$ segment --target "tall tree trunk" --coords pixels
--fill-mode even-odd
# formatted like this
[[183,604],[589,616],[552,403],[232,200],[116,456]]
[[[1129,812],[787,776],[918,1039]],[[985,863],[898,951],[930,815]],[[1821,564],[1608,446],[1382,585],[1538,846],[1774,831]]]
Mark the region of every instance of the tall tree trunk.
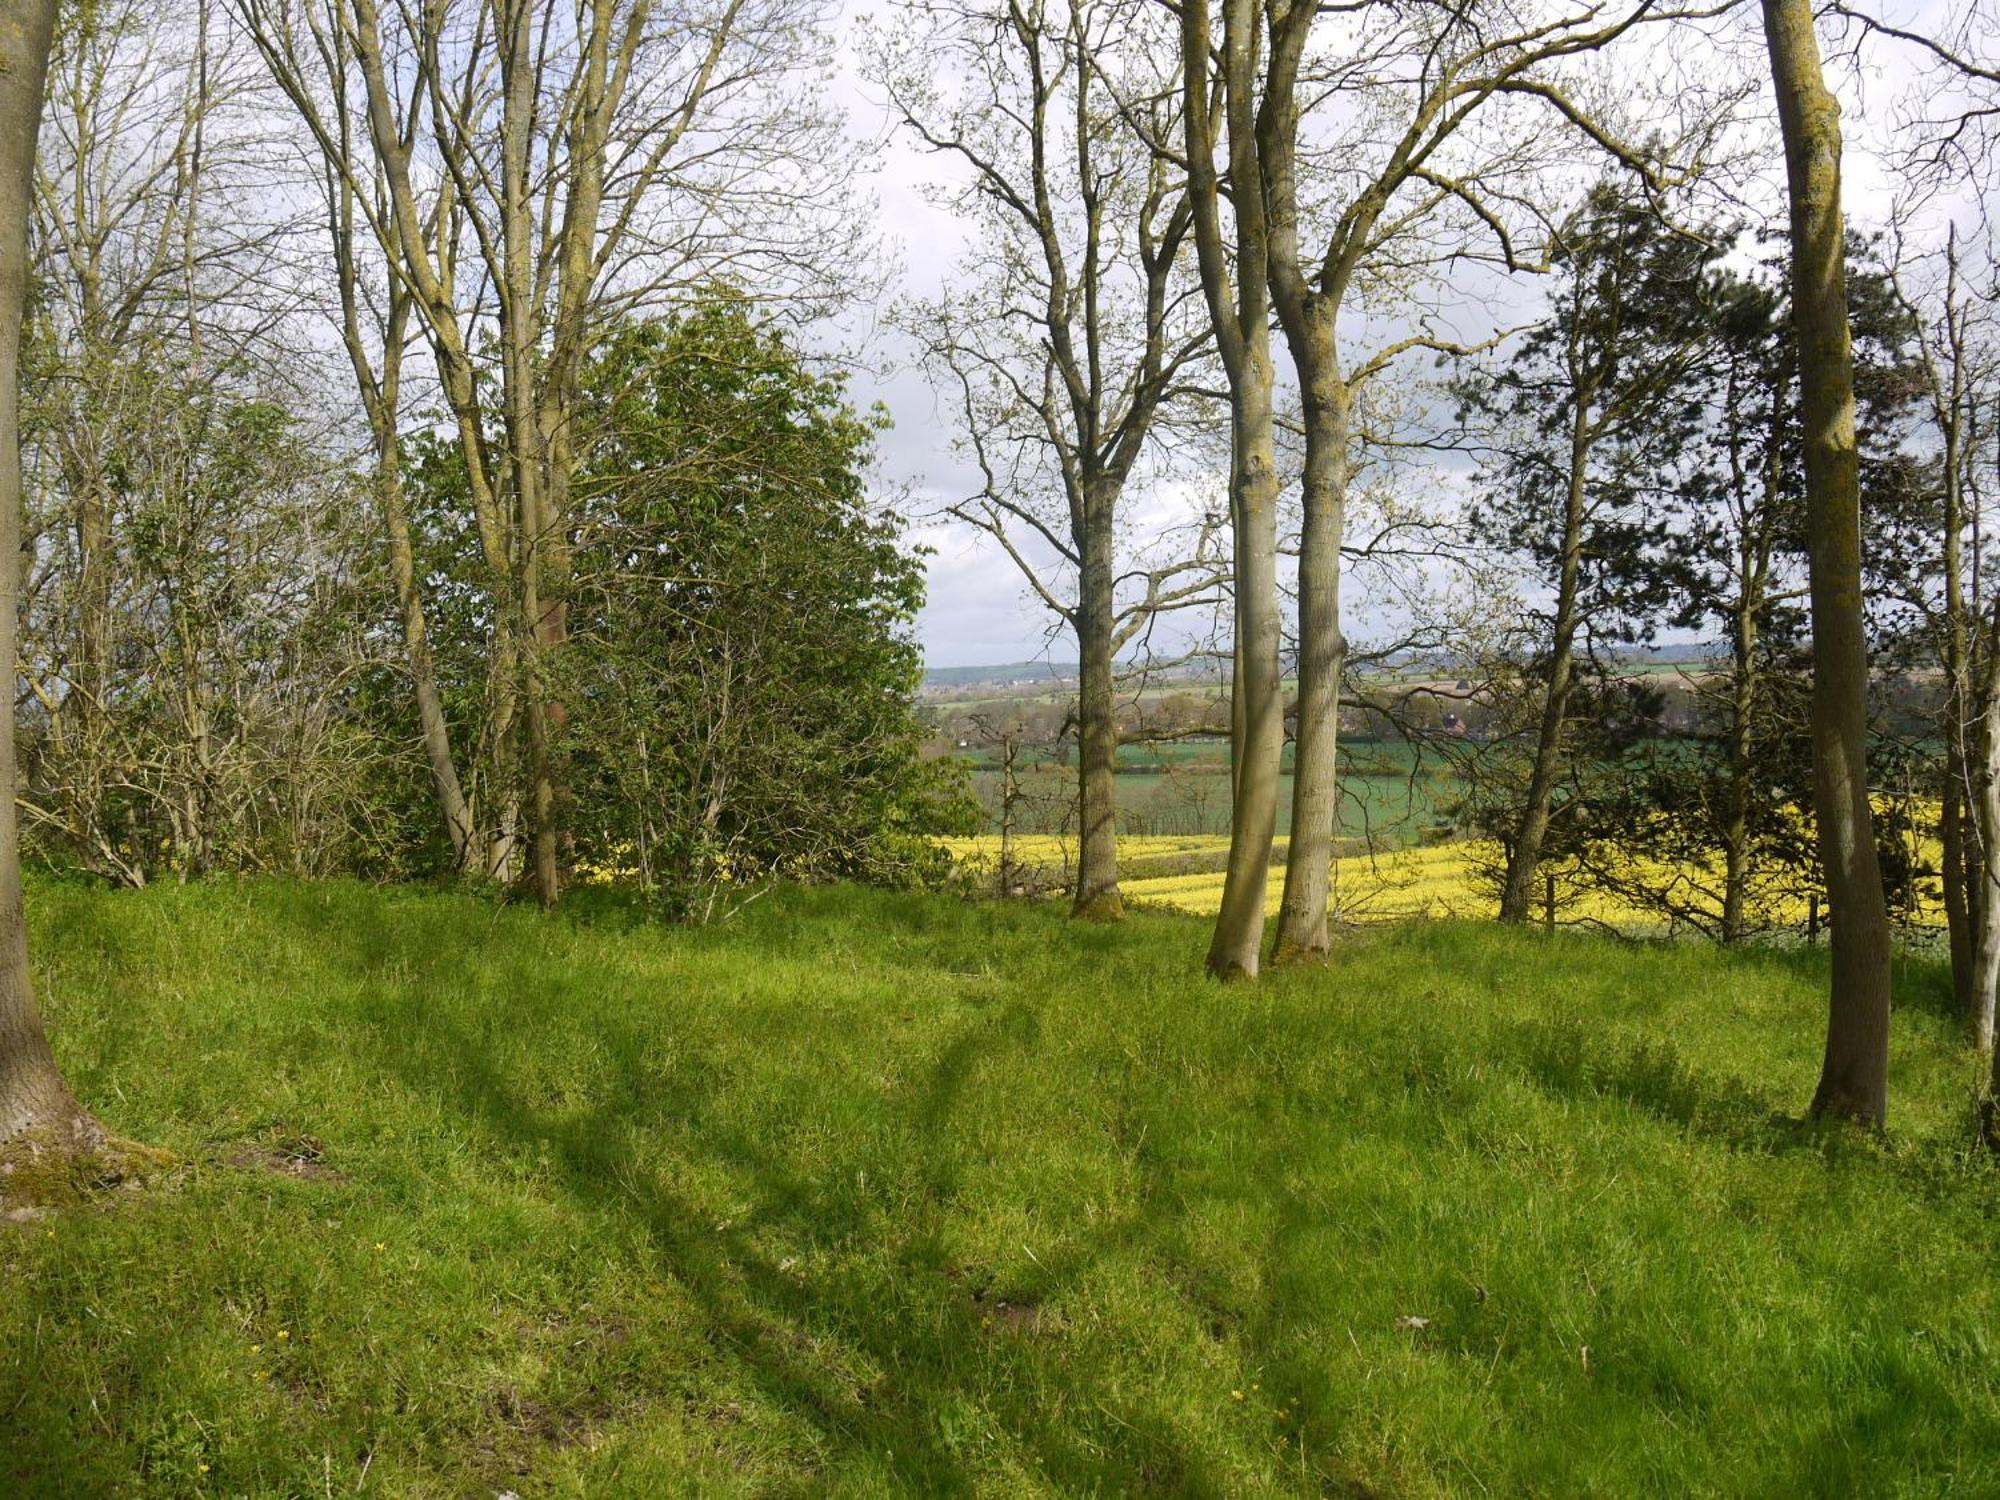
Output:
[[1966,708],[1976,714],[1968,770],[1972,819],[1972,849],[1961,852],[1971,877],[1964,891],[1968,931],[1972,953],[1964,1001],[1973,1046],[1984,1052],[1994,1044],[1994,1001],[2000,994],[2000,680],[1990,659],[1995,640],[1982,637],[1982,671],[1966,696]]
[[0,693],[0,879],[0,1144],[32,1133],[55,1149],[85,1149],[100,1143],[103,1132],[76,1101],[55,1062],[35,1005],[28,959],[18,836],[13,680],[17,649],[22,510],[22,475],[19,420],[20,351],[28,275],[27,235],[37,134],[56,9],[54,0],[17,0],[0,13],[0,661],[7,665],[9,689]]
[[1344,529],[1350,416],[1348,388],[1338,368],[1333,319],[1325,302],[1309,303],[1295,336],[1288,316],[1286,330],[1302,377],[1306,448],[1302,486],[1303,519],[1299,565],[1299,640],[1292,818],[1274,953],[1277,962],[1301,962],[1324,957],[1330,948],[1328,909],[1338,805],[1338,713],[1345,644],[1340,618],[1341,550]]
[[1207,960],[1208,971],[1217,978],[1254,978],[1259,970],[1284,737],[1280,621],[1277,600],[1277,545],[1274,417],[1267,331],[1244,329],[1255,348],[1244,361],[1244,377],[1232,392],[1232,511],[1235,528],[1237,672],[1232,685],[1233,709],[1244,729],[1232,749],[1235,783],[1230,845],[1223,895]]
[[411,291],[391,273],[378,378],[364,334],[355,243],[354,186],[343,176],[333,204],[334,246],[342,311],[342,331],[361,400],[370,418],[375,443],[377,494],[421,735],[437,801],[452,846],[454,869],[460,875],[478,870],[484,853],[455,759],[429,645],[423,597],[418,581],[406,496],[402,485],[399,425],[401,373],[413,300]]
[[1971,887],[1968,877],[1976,843],[1966,838],[1965,759],[1956,749],[1948,749],[1945,780],[1940,807],[1939,826],[1942,899],[1946,915],[1948,951],[1955,1011],[1969,1022],[1974,1014],[1974,956],[1976,936]]
[[1224,0],[1221,59],[1235,228],[1233,267],[1222,236],[1211,107],[1211,26],[1207,0],[1185,0],[1181,8],[1183,128],[1188,146],[1188,195],[1204,292],[1229,380],[1231,420],[1231,504],[1234,574],[1231,840],[1222,900],[1207,960],[1209,974],[1222,979],[1255,978],[1260,962],[1284,732],[1278,608],[1275,437],[1269,322],[1269,247],[1254,127],[1262,14],[1255,0]]
[[1575,634],[1578,626],[1582,541],[1590,440],[1588,388],[1576,390],[1562,538],[1562,560],[1552,632],[1549,670],[1530,780],[1508,853],[1499,918],[1502,922],[1522,924],[1529,919],[1542,847],[1551,820],[1554,788],[1559,769],[1573,680]]
[[455,424],[496,620],[482,740],[491,762],[494,810],[485,842],[483,874],[507,883],[513,879],[517,853],[520,795],[515,780],[514,740],[523,673],[518,639],[519,583],[501,487],[486,438],[478,368],[459,324],[451,254],[446,229],[451,216],[440,212],[433,221],[438,240],[435,264],[412,179],[409,146],[398,125],[382,47],[380,18],[375,0],[353,0],[349,36],[365,87],[369,134],[388,200],[389,245],[422,313],[442,391]]
[[504,419],[518,521],[521,688],[528,743],[528,781],[532,876],[537,899],[552,908],[560,896],[549,698],[544,647],[546,625],[542,585],[549,527],[543,497],[547,474],[547,448],[536,408],[538,320],[534,308],[533,216],[530,177],[535,100],[534,9],[526,0],[506,0],[500,7],[500,78],[503,91],[501,212],[503,283],[498,300],[502,342]]
[[79,756],[82,772],[75,819],[90,848],[101,835],[104,818],[105,759],[109,740],[108,706],[110,694],[112,570],[110,504],[95,463],[76,494],[78,558]]
[[1839,104],[1824,83],[1810,0],[1764,0],[1763,14],[1788,171],[1795,324],[1799,351],[1814,659],[1811,713],[1819,851],[1830,904],[1832,965],[1826,1050],[1811,1112],[1879,1126],[1886,1120],[1890,985],[1890,930],[1874,835],[1866,767],[1868,662],[1863,617],[1858,471],[1851,338],[1846,301]]
[[[1115,765],[1118,742],[1112,654],[1114,620],[1112,540],[1109,524],[1085,524],[1075,625],[1079,650],[1079,849],[1073,915],[1087,920],[1118,921],[1124,914],[1117,869]],[[1086,508],[1101,503],[1099,496],[1085,495]]]

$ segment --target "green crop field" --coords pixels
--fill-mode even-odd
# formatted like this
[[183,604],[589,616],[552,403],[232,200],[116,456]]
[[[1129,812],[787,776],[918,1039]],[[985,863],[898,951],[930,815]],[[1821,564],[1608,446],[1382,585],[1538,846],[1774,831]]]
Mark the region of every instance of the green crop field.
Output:
[[[1120,832],[1140,836],[1227,835],[1229,818],[1228,747],[1224,742],[1185,740],[1152,745],[1121,746],[1117,787]],[[1341,745],[1341,835],[1348,837],[1370,836],[1387,848],[1412,843],[1444,818],[1463,790],[1457,777],[1436,754],[1424,756],[1408,743],[1359,741]],[[1022,796],[1016,821],[1024,833],[1060,833],[1074,820],[1074,764],[1054,759],[1024,760],[1016,766]],[[988,814],[988,826],[997,829],[1003,776],[990,750],[967,755],[973,790]],[[1291,802],[1290,748],[1288,744],[1279,795],[1279,834],[1289,833]]]
[[32,945],[58,1052],[80,1092],[116,1128],[179,1157],[165,1177],[0,1232],[0,1494],[28,1496],[1278,1496],[1992,1495],[2000,1492],[2000,1176],[1968,1143],[1973,1072],[1933,965],[1900,960],[1888,1135],[1798,1127],[1824,1030],[1821,956],[1628,943],[1415,922],[1353,940],[1330,967],[1223,990],[1200,979],[1201,920],[1144,912],[1117,929],[1074,928],[1050,907],[842,889],[778,890],[706,930],[667,929],[584,892],[558,917],[406,889],[221,882],[127,894],[31,884]]

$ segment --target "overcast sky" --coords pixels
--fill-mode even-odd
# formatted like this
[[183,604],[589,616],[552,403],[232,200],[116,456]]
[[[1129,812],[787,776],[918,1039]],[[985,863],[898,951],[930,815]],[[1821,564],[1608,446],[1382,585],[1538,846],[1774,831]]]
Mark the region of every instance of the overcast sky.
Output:
[[[950,166],[946,159],[921,150],[896,129],[881,94],[865,81],[857,52],[860,16],[887,13],[887,5],[852,4],[841,24],[834,82],[855,139],[879,145],[879,169],[873,183],[889,269],[876,299],[831,336],[853,364],[852,393],[860,404],[882,401],[895,423],[881,441],[878,482],[885,492],[905,494],[908,510],[919,518],[976,489],[975,479],[953,450],[952,419],[886,320],[898,297],[933,294],[947,283],[964,241],[958,222],[926,201],[922,189]],[[967,527],[920,522],[912,527],[911,542],[930,549],[928,601],[918,626],[928,662],[934,666],[1013,662],[1048,654],[1061,661],[1074,658],[1066,635],[1049,644],[1049,614],[1028,595],[1018,572],[997,546]],[[1841,95],[1850,133],[1846,167],[1847,212],[1852,223],[1880,222],[1888,210],[1894,183],[1881,152],[1897,107],[1909,93],[1910,72],[1904,62],[1877,49],[1868,53],[1865,67],[1831,66],[1830,78]],[[1936,5],[1890,6],[1885,14],[1903,23],[1920,23]],[[1763,182],[1748,189],[1751,194],[1776,194],[1782,182],[1782,163],[1774,159]]]

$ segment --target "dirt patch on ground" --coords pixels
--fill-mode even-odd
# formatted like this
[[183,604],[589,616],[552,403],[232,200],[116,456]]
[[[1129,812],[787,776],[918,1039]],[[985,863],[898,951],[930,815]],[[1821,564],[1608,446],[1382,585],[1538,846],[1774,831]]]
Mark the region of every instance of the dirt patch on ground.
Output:
[[596,1433],[616,1415],[612,1402],[594,1394],[569,1405],[560,1405],[505,1389],[488,1398],[486,1423],[472,1441],[481,1468],[489,1474],[519,1477],[531,1473],[537,1458],[548,1451],[592,1443]]
[[346,1174],[325,1163],[323,1144],[311,1137],[286,1136],[274,1140],[237,1142],[223,1151],[221,1159],[226,1165],[247,1170],[257,1170],[297,1179],[343,1184],[349,1180]]
[[996,1334],[1024,1335],[1050,1331],[1059,1327],[1059,1321],[1039,1304],[976,1292],[971,1297],[982,1330]]

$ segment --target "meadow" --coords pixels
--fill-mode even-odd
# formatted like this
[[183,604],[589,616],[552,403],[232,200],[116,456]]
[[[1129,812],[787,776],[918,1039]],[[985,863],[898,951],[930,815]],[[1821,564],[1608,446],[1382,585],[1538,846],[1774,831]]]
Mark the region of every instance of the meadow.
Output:
[[0,1229],[0,1494],[31,1496],[1282,1496],[1978,1495],[2000,1493],[2000,1175],[1969,1139],[1974,1077],[1936,964],[1899,959],[1889,1133],[1876,1139],[1796,1123],[1817,1068],[1825,979],[1821,954],[1639,944],[1443,921],[1369,930],[1326,967],[1223,991],[1199,978],[1204,923],[1156,911],[1109,929],[1069,926],[1053,906],[835,888],[776,890],[705,930],[663,928],[612,897],[585,891],[559,916],[404,888],[221,881],[128,894],[31,882],[32,951],[59,1055],[80,1091],[118,1131],[169,1149],[180,1163],[148,1184]]

